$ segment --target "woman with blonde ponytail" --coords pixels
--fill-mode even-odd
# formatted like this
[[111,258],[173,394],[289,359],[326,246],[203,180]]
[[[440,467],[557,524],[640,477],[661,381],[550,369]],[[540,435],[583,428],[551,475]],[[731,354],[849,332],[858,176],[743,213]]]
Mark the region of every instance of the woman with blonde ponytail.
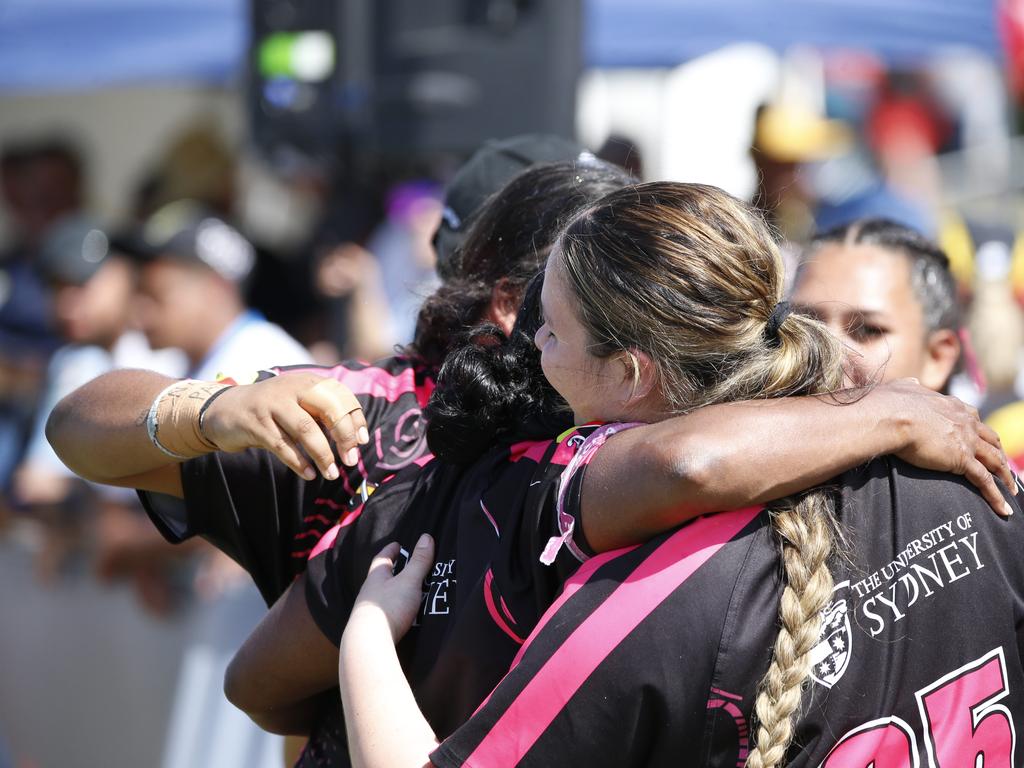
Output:
[[[534,336],[545,378],[571,407],[577,423],[603,423],[581,439],[569,464],[584,467],[558,487],[558,532],[540,554],[540,564],[554,562],[565,549],[584,561],[520,647],[512,668],[469,721],[439,742],[437,721],[423,719],[391,644],[401,639],[405,655],[421,638],[440,564],[429,536],[407,542],[404,569],[393,575],[398,546],[388,546],[372,564],[341,639],[339,678],[352,763],[361,766],[767,766],[796,765],[863,768],[919,765],[923,749],[935,765],[1021,765],[1013,735],[1024,722],[1024,677],[1017,628],[1024,625],[1024,534],[1017,519],[999,520],[971,485],[941,471],[914,468],[896,454],[875,459],[822,485],[814,469],[833,460],[827,453],[809,460],[803,486],[786,485],[790,495],[762,506],[740,498],[730,511],[698,518],[663,534],[680,502],[644,467],[672,423],[720,408],[748,409],[778,398],[808,394],[823,403],[822,430],[843,413],[843,349],[819,321],[791,314],[782,294],[782,266],[771,232],[751,209],[714,187],[654,182],[612,193],[571,219],[548,260],[540,299],[543,321]],[[776,440],[748,446],[750,465],[762,467],[800,436],[780,424]],[[477,663],[471,651],[447,672],[453,693]],[[636,510],[658,506],[666,512],[642,523]],[[633,531],[609,535],[608,516]],[[644,537],[655,536],[642,545],[605,551]],[[532,577],[546,578],[535,562]]]

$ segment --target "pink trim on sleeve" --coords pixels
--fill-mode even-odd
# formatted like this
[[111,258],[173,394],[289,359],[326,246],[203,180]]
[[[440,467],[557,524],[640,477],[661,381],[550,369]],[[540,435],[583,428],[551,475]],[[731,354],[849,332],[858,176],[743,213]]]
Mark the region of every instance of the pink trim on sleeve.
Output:
[[[580,563],[587,561],[588,557],[573,540],[575,517],[565,510],[565,499],[570,481],[576,473],[589,464],[595,454],[611,435],[642,425],[640,422],[607,424],[598,428],[580,443],[570,446],[574,453],[560,476],[556,512],[559,534],[549,539],[539,559],[542,564],[547,565],[553,564],[560,550],[564,545]],[[579,435],[567,439],[560,447],[567,446]]]

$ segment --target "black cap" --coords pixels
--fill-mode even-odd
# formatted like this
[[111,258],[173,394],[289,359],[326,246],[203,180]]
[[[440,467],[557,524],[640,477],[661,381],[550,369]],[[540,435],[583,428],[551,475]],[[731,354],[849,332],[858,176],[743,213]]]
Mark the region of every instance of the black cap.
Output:
[[456,268],[451,257],[464,239],[469,220],[488,198],[499,190],[516,175],[530,166],[542,163],[573,161],[589,154],[580,144],[558,136],[545,134],[524,134],[505,139],[488,141],[474,153],[455,175],[445,190],[442,220],[433,240],[437,255],[437,270],[442,279],[453,278]]
[[48,280],[67,284],[82,285],[95,275],[110,253],[110,242],[104,229],[98,221],[88,216],[77,214],[61,218],[49,229],[41,247],[37,263],[41,274]]
[[237,283],[244,281],[255,264],[255,249],[243,235],[204,205],[192,200],[179,200],[162,207],[152,214],[139,229],[121,235],[113,240],[112,247],[144,262],[160,259],[173,259],[205,266],[229,281]]

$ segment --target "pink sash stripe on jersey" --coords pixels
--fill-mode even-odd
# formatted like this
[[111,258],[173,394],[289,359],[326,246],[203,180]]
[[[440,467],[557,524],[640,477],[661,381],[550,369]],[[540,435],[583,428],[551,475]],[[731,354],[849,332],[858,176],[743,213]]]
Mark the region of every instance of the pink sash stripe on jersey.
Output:
[[306,554],[307,559],[311,559],[321,553],[330,549],[336,539],[342,525],[336,525],[331,528],[323,535],[315,546]]
[[761,506],[705,517],[676,532],[651,553],[567,639],[542,667],[505,711],[464,764],[470,766],[515,765],[520,761],[580,687],[622,640],[698,569],[760,513]]
[[510,669],[517,666],[526,650],[530,647],[534,638],[557,612],[593,575],[597,570],[608,562],[637,548],[639,544],[626,547],[606,552],[591,558],[581,565],[565,583],[560,594],[544,614],[512,662]]
[[[559,596],[545,612],[536,626],[521,646],[510,666],[509,672],[518,665],[523,655],[530,646],[533,639],[566,601],[584,584],[588,581],[596,570],[609,561],[634,549],[640,545],[634,545],[603,553],[592,558],[578,568],[565,584]],[[477,712],[489,702],[491,693],[490,693],[476,709]]]

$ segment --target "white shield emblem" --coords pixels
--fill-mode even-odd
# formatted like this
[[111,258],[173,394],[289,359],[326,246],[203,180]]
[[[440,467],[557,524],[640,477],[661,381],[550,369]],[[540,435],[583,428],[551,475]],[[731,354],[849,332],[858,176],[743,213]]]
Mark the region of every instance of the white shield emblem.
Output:
[[832,687],[841,679],[847,668],[851,651],[851,633],[846,599],[836,599],[822,612],[822,629],[819,642],[812,650],[810,654],[812,666],[811,675],[816,682],[828,688]]

